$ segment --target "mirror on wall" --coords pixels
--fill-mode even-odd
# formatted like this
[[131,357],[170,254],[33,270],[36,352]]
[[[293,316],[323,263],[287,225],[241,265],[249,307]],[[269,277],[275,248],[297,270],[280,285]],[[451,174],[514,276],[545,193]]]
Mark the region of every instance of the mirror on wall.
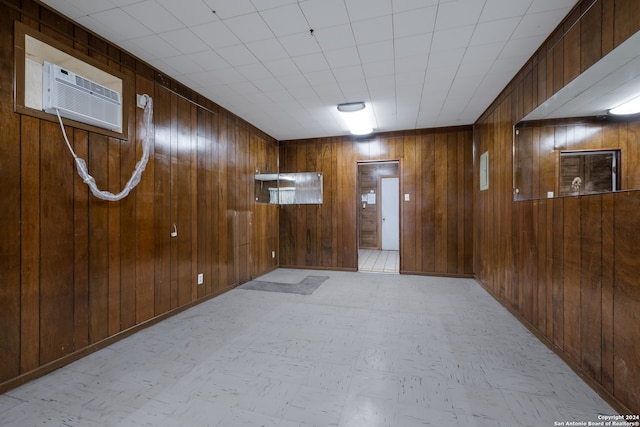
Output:
[[263,203],[283,205],[288,204],[322,204],[323,192],[323,174],[320,172],[303,172],[299,173],[255,173],[255,199],[256,203]]
[[513,127],[513,184],[514,200],[523,200],[602,193],[640,188],[640,151],[636,148],[640,142],[640,115],[614,116],[608,114],[608,110],[640,94],[640,31],[616,48],[531,112]]

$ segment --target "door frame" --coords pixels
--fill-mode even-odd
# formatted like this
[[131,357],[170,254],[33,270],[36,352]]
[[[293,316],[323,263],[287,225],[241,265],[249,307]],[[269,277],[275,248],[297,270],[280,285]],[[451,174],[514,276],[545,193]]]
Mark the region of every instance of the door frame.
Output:
[[[397,176],[399,179],[399,198],[398,202],[399,206],[399,248],[398,252],[400,268],[399,266],[399,273],[402,272],[402,248],[403,224],[402,220],[403,216],[403,205],[402,201],[403,197],[403,184],[402,159],[380,159],[378,160],[357,160],[355,171],[356,176],[355,182],[356,186],[355,190],[356,196],[354,202],[356,206],[356,213],[361,207],[361,201],[359,191],[360,186],[359,175],[359,168],[361,165],[384,164],[397,164],[397,175],[382,175],[385,177],[393,177]],[[356,214],[356,225],[354,233],[356,244],[355,250],[356,266],[359,270],[359,257],[358,253],[360,248],[360,215]],[[378,239],[378,240],[381,245],[381,232]],[[381,210],[377,215],[381,216]]]

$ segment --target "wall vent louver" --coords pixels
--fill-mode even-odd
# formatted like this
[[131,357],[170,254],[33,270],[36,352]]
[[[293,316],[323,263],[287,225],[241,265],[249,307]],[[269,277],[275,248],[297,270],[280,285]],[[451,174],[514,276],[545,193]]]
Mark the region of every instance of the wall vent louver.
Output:
[[120,130],[122,125],[122,111],[121,94],[54,64],[45,61],[43,68],[43,110],[48,113],[56,114],[56,109],[62,117],[112,130]]

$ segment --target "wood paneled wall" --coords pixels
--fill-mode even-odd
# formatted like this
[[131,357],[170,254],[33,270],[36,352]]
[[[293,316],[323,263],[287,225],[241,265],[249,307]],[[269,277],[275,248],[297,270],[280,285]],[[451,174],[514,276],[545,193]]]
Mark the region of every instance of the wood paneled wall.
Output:
[[[478,163],[480,153],[490,151],[490,190],[475,193],[474,240],[474,272],[485,287],[589,381],[595,389],[609,397],[619,410],[628,413],[640,413],[640,285],[640,241],[637,237],[640,226],[640,191],[629,191],[610,194],[522,201],[513,201],[513,181],[512,131],[515,123],[640,28],[640,3],[633,0],[586,0],[581,2],[526,65],[474,126],[474,152]],[[630,150],[635,150],[640,126],[635,122],[619,124],[602,124],[602,147],[612,145],[624,133]],[[583,124],[567,124],[567,132],[583,132]],[[532,163],[541,162],[540,154],[531,150]],[[635,173],[638,165],[626,165],[629,171]],[[477,169],[473,178],[476,183],[479,178]]]
[[[54,368],[167,315],[222,292],[277,267],[270,251],[277,249],[278,208],[270,205],[256,205],[252,199],[254,169],[277,169],[277,142],[233,115],[34,2],[28,1],[0,2],[0,82],[0,130],[0,187],[2,194],[0,224],[5,232],[0,244],[0,390],[4,390]],[[154,129],[153,150],[139,186],[120,202],[104,202],[92,196],[76,172],[58,124],[13,112],[13,21],[20,21],[69,47],[98,60],[129,77],[136,93],[148,93],[154,98]],[[140,137],[144,134],[143,111],[136,108],[134,96],[124,102],[129,115],[129,141],[68,127],[67,132],[77,154],[86,160],[99,186],[116,194],[129,177],[141,155]],[[204,285],[197,285],[197,273],[204,273]],[[175,223],[179,236],[170,238]]]
[[322,206],[282,206],[280,214],[280,265],[285,266],[357,270],[357,209],[362,207],[357,186],[357,162],[396,160],[400,163],[400,194],[409,194],[411,201],[401,201],[400,270],[404,273],[468,276],[473,273],[472,206],[472,129],[468,126],[377,135],[367,140],[354,140],[349,137],[326,138],[280,142],[280,163],[282,172],[322,171],[324,175],[324,198]]
[[620,168],[617,172],[619,176],[621,190],[640,189],[640,151],[637,147],[637,136],[640,131],[640,122],[617,119],[605,120],[591,118],[552,120],[529,122],[523,127],[519,127],[515,136],[515,165],[514,184],[517,191],[514,197],[519,200],[546,198],[548,191],[558,195],[559,157],[560,152],[566,150],[603,150],[620,149],[621,157]]

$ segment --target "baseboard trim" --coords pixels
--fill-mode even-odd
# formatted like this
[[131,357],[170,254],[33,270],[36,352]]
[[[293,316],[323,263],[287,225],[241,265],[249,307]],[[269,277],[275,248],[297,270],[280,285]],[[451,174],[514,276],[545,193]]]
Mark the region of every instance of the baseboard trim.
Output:
[[606,389],[599,383],[589,375],[559,347],[552,342],[544,335],[532,324],[513,308],[506,304],[488,287],[475,275],[475,279],[487,293],[491,296],[546,346],[562,359],[576,374],[604,400],[616,410],[621,415],[634,413],[630,409],[616,398]]
[[71,363],[104,348],[133,334],[154,325],[175,315],[229,291],[237,287],[237,283],[205,297],[179,307],[147,320],[95,343],[41,366],[12,378],[4,382],[0,383],[0,394],[4,393],[45,375]]

